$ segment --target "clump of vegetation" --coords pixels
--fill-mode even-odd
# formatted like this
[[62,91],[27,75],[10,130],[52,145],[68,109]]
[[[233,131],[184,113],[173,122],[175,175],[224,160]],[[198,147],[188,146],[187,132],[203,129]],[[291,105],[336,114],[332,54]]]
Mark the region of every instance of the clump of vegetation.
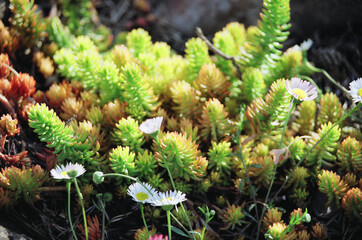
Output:
[[[145,239],[181,238],[200,239],[246,238],[255,239],[325,239],[334,234],[326,228],[327,220],[318,214],[312,201],[325,202],[323,215],[327,215],[344,225],[344,236],[354,237],[361,222],[362,195],[361,191],[362,139],[360,123],[354,119],[362,103],[362,79],[352,80],[347,93],[352,102],[342,103],[334,93],[322,93],[310,77],[315,69],[307,58],[309,41],[282,51],[283,44],[289,35],[290,8],[288,0],[264,0],[259,25],[246,28],[240,23],[230,23],[217,33],[210,43],[198,29],[199,37],[187,41],[184,56],[177,54],[164,42],[153,42],[148,32],[142,29],[135,29],[127,33],[122,44],[111,45],[110,31],[103,26],[96,25],[92,20],[96,13],[90,0],[78,0],[79,7],[72,7],[71,1],[61,0],[60,17],[43,18],[31,0],[10,0],[12,16],[8,27],[0,21],[0,134],[0,210],[12,212],[17,205],[28,204],[52,224],[61,226],[50,231],[59,239],[72,235],[84,239],[109,239],[122,233],[126,238]],[[43,77],[55,76],[49,88],[38,88],[36,79],[28,73],[19,73],[12,67],[13,55],[20,52],[34,55],[34,63]],[[52,219],[44,213],[51,211],[57,214],[65,212],[63,203],[56,207],[48,202],[54,197],[48,192],[65,193],[62,200],[68,202],[67,219]],[[51,179],[66,180],[66,188]]]

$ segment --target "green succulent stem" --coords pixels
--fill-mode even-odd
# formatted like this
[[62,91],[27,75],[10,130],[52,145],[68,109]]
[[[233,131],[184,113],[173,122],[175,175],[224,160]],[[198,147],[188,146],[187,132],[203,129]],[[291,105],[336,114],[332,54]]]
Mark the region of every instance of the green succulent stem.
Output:
[[76,189],[80,202],[82,210],[83,219],[84,223],[85,235],[86,240],[88,240],[88,233],[87,222],[85,210],[84,206],[83,197],[82,193],[81,192],[78,184],[76,178],[73,178],[73,179]]
[[290,173],[286,178],[282,185],[278,190],[274,196],[271,201],[275,201],[274,200],[278,195],[287,183],[290,178],[291,178],[295,171],[301,164],[312,151],[330,132],[335,126],[337,126],[353,113],[362,105],[362,102],[359,102],[354,108],[340,119],[340,120],[333,124],[331,128],[317,141],[315,145],[312,146],[309,150],[303,157],[296,165]]
[[149,230],[148,232],[148,227],[145,219],[144,212],[144,208],[143,203],[139,203],[140,207],[141,214],[142,218],[147,234],[148,238],[150,237]]
[[[281,149],[283,144],[283,140],[288,122],[293,111],[297,103],[293,97],[291,104],[288,114],[284,123],[282,133],[281,138],[279,142],[278,149]],[[273,185],[277,170],[277,162],[274,167],[273,176],[272,174],[271,182],[269,186],[267,194],[264,202],[267,204],[271,191]],[[260,230],[262,221],[260,219],[258,223],[257,238],[255,239],[259,239]],[[262,218],[266,210],[265,206],[263,206],[261,217]]]
[[71,215],[71,203],[70,205],[71,199],[71,186],[72,182],[71,181],[67,181],[66,185],[68,194],[68,216],[69,222],[71,229],[72,232],[75,240],[79,240],[78,239],[75,232],[72,222]]

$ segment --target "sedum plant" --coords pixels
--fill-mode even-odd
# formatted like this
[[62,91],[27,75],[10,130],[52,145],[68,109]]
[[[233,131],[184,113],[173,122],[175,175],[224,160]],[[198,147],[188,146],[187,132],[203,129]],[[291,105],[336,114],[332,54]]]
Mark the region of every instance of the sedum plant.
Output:
[[187,182],[191,179],[200,180],[206,175],[206,171],[208,162],[205,158],[201,156],[198,146],[191,138],[187,138],[185,134],[181,134],[174,132],[169,132],[160,138],[160,144],[162,152],[156,152],[156,157],[161,167],[165,167],[168,166],[173,177],[178,178],[184,178]]
[[47,147],[54,148],[54,154],[56,154],[60,162],[64,162],[66,160],[73,162],[78,162],[84,165],[86,169],[98,169],[100,166],[100,162],[96,155],[99,145],[97,144],[94,148],[88,138],[88,132],[82,136],[76,136],[73,129],[68,125],[61,121],[54,111],[49,109],[45,104],[36,104],[30,109],[28,114],[29,120],[29,124],[39,136],[40,140],[47,143]]
[[21,167],[23,168],[18,168],[14,166],[7,168],[2,169],[0,173],[0,201],[0,208],[7,208],[10,206],[14,205],[18,202],[23,200],[29,204],[32,204],[36,201],[40,199],[40,188],[48,179],[48,174],[39,164],[30,168]]
[[[57,72],[65,81],[53,83],[48,89],[36,91],[36,80],[26,73],[15,73],[11,67],[12,55],[0,54],[0,100],[5,107],[0,111],[9,111],[1,117],[1,141],[0,157],[3,165],[0,180],[0,201],[4,209],[24,197],[24,193],[9,187],[7,173],[31,175],[33,161],[44,160],[48,169],[58,163],[70,162],[83,165],[87,171],[82,179],[88,184],[92,173],[96,184],[101,184],[106,176],[118,176],[117,182],[107,181],[104,186],[81,185],[88,214],[102,214],[102,226],[119,221],[123,224],[129,220],[129,212],[134,210],[127,198],[128,181],[120,180],[146,181],[152,186],[167,193],[157,194],[156,199],[148,199],[156,207],[146,207],[146,219],[163,231],[162,213],[158,205],[166,210],[169,234],[171,239],[170,217],[175,216],[172,223],[174,232],[192,239],[207,239],[213,232],[218,240],[231,235],[253,239],[271,238],[276,239],[292,239],[327,238],[326,229],[319,223],[313,227],[307,223],[307,211],[293,208],[311,206],[319,191],[328,197],[327,205],[348,216],[350,227],[359,220],[361,149],[361,139],[357,111],[361,104],[361,80],[353,81],[350,93],[355,104],[350,109],[333,93],[321,94],[308,76],[311,72],[306,53],[312,42],[306,42],[282,52],[283,42],[287,39],[290,19],[289,0],[264,0],[259,25],[246,28],[241,23],[230,23],[215,35],[211,44],[202,35],[186,42],[185,56],[178,55],[166,43],[152,42],[151,36],[144,29],[135,29],[125,34],[123,45],[117,44],[109,48],[109,33],[100,33],[93,23],[95,12],[90,0],[78,0],[79,8],[72,9],[70,1],[61,0],[63,12],[48,21],[48,27],[38,34],[36,26],[28,26],[30,35],[19,42],[17,30],[24,26],[3,26],[0,21],[0,50],[13,51],[30,39],[29,46],[40,49],[47,32],[54,48],[50,52],[57,66]],[[122,207],[113,211],[122,211],[122,218],[108,219],[105,206],[93,201],[95,192],[115,188]],[[33,145],[24,143],[25,150],[18,153],[20,142],[27,142],[23,134],[27,122],[36,135],[32,139],[42,141],[43,145],[38,144],[44,153],[36,153],[37,159],[29,159],[26,155]],[[26,202],[31,203],[38,199],[40,186],[45,182],[32,183],[33,177],[26,177],[25,183],[13,181],[14,186],[34,192]],[[200,217],[196,207],[204,204],[216,210],[219,223],[209,225]],[[51,75],[50,63],[40,51],[34,58],[44,75]],[[94,229],[95,238],[105,236],[105,229],[100,230],[99,217],[89,221],[90,227],[78,226],[83,231]],[[157,233],[155,228],[149,231],[143,215],[145,229],[137,231],[136,238],[148,239]],[[175,212],[170,212],[176,202],[179,191],[187,194],[187,201]],[[28,14],[18,14],[19,19],[28,20],[41,19],[30,6]],[[24,5],[13,11],[22,11],[33,3],[23,0]],[[285,204],[287,213],[292,212],[288,223],[282,213]],[[195,229],[205,222],[200,237]],[[146,192],[138,196],[133,194],[139,204]],[[325,221],[314,215],[313,222]],[[357,118],[346,119],[355,113]],[[132,227],[140,224],[132,221]],[[335,214],[332,219],[340,220]],[[298,78],[308,79],[309,83]]]

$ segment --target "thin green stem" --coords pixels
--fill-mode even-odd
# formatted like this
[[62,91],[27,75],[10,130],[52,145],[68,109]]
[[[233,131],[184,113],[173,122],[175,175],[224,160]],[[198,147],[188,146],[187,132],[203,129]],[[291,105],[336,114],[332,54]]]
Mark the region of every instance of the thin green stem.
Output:
[[320,97],[324,94],[323,93],[322,91],[318,86],[313,79],[307,76],[304,75],[300,77],[303,79],[304,79],[308,80],[317,90],[319,98]]
[[334,127],[338,125],[342,122],[353,113],[360,107],[362,103],[360,102],[349,112],[340,119],[340,120],[333,124],[331,128],[323,135],[322,136],[308,151],[303,157],[296,165],[290,173],[286,178],[282,185],[278,190],[274,196],[271,201],[273,201],[278,195],[287,183],[288,181],[294,173],[295,171],[301,164],[312,151],[330,132]]
[[[246,164],[245,163],[243,156],[241,143],[240,140],[240,130],[238,125],[237,127],[236,138],[236,142],[239,148],[239,156],[243,165],[243,169],[244,168],[247,181],[252,195],[253,201],[255,203],[257,202],[256,199],[255,193],[249,176]],[[255,206],[255,210],[258,222],[259,222],[259,217],[258,208],[259,207]],[[240,121],[242,121],[242,116],[241,119]]]
[[148,227],[145,219],[144,212],[144,207],[142,203],[139,203],[141,212],[142,219],[147,233],[147,238],[151,237],[150,236],[148,229]]
[[103,174],[103,177],[123,177],[134,181],[137,182],[143,186],[151,195],[152,196],[153,196],[152,192],[138,179],[124,174],[116,173],[106,173],[108,174]]
[[[166,161],[163,161],[164,164],[169,176],[172,186],[175,191],[177,191],[177,190],[174,183],[173,178]],[[190,230],[193,230],[192,227],[191,223],[188,217],[185,209],[181,201],[180,205],[182,209],[184,214],[186,217]],[[161,156],[164,156],[158,136],[156,136],[155,139],[161,154]],[[189,235],[193,238],[195,237],[193,235]]]
[[328,72],[323,69],[318,68],[314,66],[309,62],[307,60],[306,65],[309,69],[310,69],[315,72],[322,73],[326,76],[328,80],[329,80],[335,85],[339,88],[345,93],[347,97],[351,99],[350,94],[349,95],[348,90],[341,85],[332,78],[328,73]]
[[283,144],[283,139],[285,134],[286,128],[288,124],[290,117],[296,105],[296,102],[294,98],[292,100],[291,106],[286,119],[284,123],[282,132],[281,139],[280,138],[278,149],[282,149],[281,148]]
[[138,182],[140,182],[138,179],[124,174],[116,173],[107,173],[102,175],[104,176],[102,177],[122,177]]
[[[295,102],[293,97],[291,104],[287,117],[284,123],[281,137],[278,148],[281,149],[281,148],[283,144],[283,139],[285,134],[286,128],[288,124],[290,117],[296,105],[296,100]],[[274,168],[271,180],[271,182],[268,189],[266,197],[264,202],[267,204],[268,204],[269,197],[273,186],[277,170],[277,167],[278,161],[275,165],[274,163]],[[258,222],[257,234],[257,238],[255,239],[259,239],[259,237],[261,226],[262,218],[266,210],[265,206],[263,206],[262,211],[260,218]]]
[[76,178],[73,178],[76,189],[76,191],[77,191],[81,206],[82,210],[83,219],[84,223],[85,235],[86,240],[88,240],[88,233],[87,222],[85,210],[84,205],[82,193],[81,194],[80,189],[77,182]]
[[72,232],[75,240],[79,240],[78,239],[75,232],[72,222],[71,215],[71,203],[70,205],[71,199],[71,181],[67,181],[66,185],[68,194],[68,216],[69,222],[71,229]]
[[104,240],[105,234],[105,201],[104,203],[102,198],[101,202],[102,206],[102,240]]
[[172,240],[171,233],[171,223],[170,214],[170,210],[167,210],[166,212],[167,216],[168,228],[168,239],[171,240]]
[[170,214],[171,216],[175,221],[184,231],[188,233],[188,231],[184,226],[172,213],[171,211]]

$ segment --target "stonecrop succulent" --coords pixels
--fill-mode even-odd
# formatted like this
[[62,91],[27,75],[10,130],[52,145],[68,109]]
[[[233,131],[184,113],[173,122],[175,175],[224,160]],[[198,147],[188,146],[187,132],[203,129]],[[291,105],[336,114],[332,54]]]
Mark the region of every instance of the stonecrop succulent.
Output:
[[225,224],[226,225],[222,228],[225,229],[229,229],[230,227],[232,231],[236,226],[241,226],[243,222],[244,223],[243,219],[245,216],[245,215],[242,211],[242,206],[238,206],[232,205],[222,211],[219,216]]
[[161,167],[163,167],[167,164],[171,172],[173,177],[177,178],[178,177],[184,178],[187,181],[191,179],[198,180],[202,179],[206,174],[208,162],[205,158],[201,156],[198,146],[191,138],[187,138],[185,134],[181,134],[174,132],[169,132],[160,138],[161,151],[156,151],[155,156]]
[[3,168],[0,173],[0,199],[3,201],[0,201],[0,207],[4,207],[16,204],[19,200],[25,200],[28,204],[32,204],[36,201],[40,199],[40,188],[48,179],[48,175],[46,171],[42,169],[40,165],[37,165],[30,168],[21,167],[23,168],[18,168],[14,166]]
[[[311,40],[291,47],[282,53],[283,45],[290,33],[290,0],[264,0],[257,26],[246,27],[240,23],[230,23],[214,35],[211,44],[198,28],[198,37],[187,40],[184,56],[177,54],[166,42],[154,42],[146,30],[138,28],[127,33],[122,31],[114,42],[110,30],[100,24],[96,11],[95,0],[77,0],[76,8],[70,0],[59,0],[59,8],[51,11],[48,18],[44,18],[31,0],[10,0],[11,6],[9,20],[0,21],[0,51],[8,53],[0,53],[0,178],[0,209],[10,208],[24,199],[29,205],[42,198],[48,201],[49,195],[39,193],[43,190],[53,189],[55,181],[48,181],[49,174],[55,179],[66,180],[67,184],[79,176],[81,193],[75,183],[80,199],[73,207],[85,204],[88,216],[84,216],[84,225],[78,224],[77,233],[89,234],[89,239],[111,238],[114,224],[121,224],[125,239],[135,232],[134,239],[171,239],[170,214],[173,218],[173,231],[193,239],[222,239],[226,238],[251,239],[333,239],[335,234],[352,239],[361,220],[362,186],[361,174],[362,164],[360,114],[357,110],[362,103],[362,77],[351,82],[349,91],[342,87],[343,97],[331,91],[324,92],[313,81],[311,74],[319,71],[307,59],[308,50],[312,44]],[[139,1],[119,3],[133,7],[131,11],[111,18],[131,17],[133,21],[156,21],[151,10],[157,1]],[[311,216],[297,207],[312,209],[320,194],[327,198],[325,207],[332,210],[332,221],[316,214],[315,208],[310,211],[315,225],[308,224]],[[121,200],[120,207],[106,206],[99,193],[105,189],[115,189],[112,193]],[[202,219],[196,206],[204,204],[215,209],[217,214],[212,225]],[[127,194],[139,205],[145,228],[139,229],[140,221],[129,221],[134,215]],[[39,68],[31,74],[15,72],[20,60],[33,60],[32,65]],[[166,212],[170,235],[157,235],[154,225],[150,230],[146,227],[156,223],[159,231],[165,231],[162,207]],[[48,231],[54,235],[59,234],[60,225],[56,230]],[[333,227],[335,223],[344,226],[334,231]],[[115,182],[104,180],[117,175]],[[333,228],[329,233],[323,223]],[[91,175],[97,186],[90,184]],[[179,204],[181,208],[170,211]],[[102,213],[102,223],[97,220]],[[112,205],[118,201],[106,201]],[[138,181],[131,185],[130,179]]]

